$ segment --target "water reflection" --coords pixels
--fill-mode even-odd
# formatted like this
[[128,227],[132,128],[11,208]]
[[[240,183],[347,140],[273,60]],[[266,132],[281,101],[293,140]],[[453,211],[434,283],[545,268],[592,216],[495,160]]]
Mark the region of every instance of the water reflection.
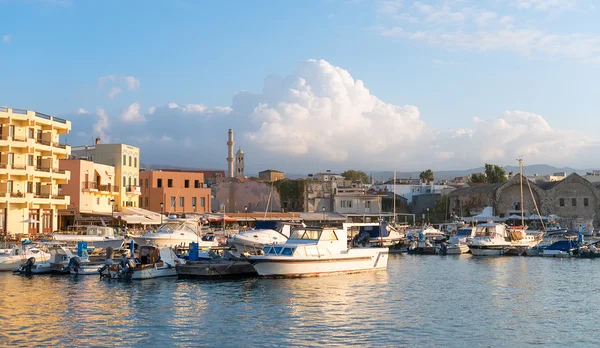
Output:
[[100,281],[97,277],[34,276],[30,279],[9,274],[0,274],[0,321],[3,326],[0,337],[4,345],[65,346],[106,344],[128,346],[237,346],[241,345],[260,346],[283,345],[306,346],[324,345],[409,346],[521,346],[533,344],[598,345],[598,341],[593,334],[599,313],[600,297],[594,295],[600,288],[600,280],[592,275],[598,260],[565,260],[514,257],[478,258],[463,255],[434,256],[392,255],[387,272],[365,273],[315,278],[285,279],[248,279],[233,281],[204,281],[159,279],[137,282]]

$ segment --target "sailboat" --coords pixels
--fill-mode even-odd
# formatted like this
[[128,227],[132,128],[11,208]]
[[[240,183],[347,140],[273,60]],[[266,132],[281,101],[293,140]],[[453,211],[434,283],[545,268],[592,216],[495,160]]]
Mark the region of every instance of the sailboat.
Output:
[[[527,234],[527,227],[525,226],[523,189],[523,159],[519,157],[520,179],[520,197],[521,219],[521,226],[517,226],[509,227],[507,231],[510,239],[511,245],[506,251],[506,255],[523,255],[528,250],[538,245],[543,238],[544,231],[536,235]],[[528,180],[527,183],[535,209],[538,215],[540,215],[535,198]],[[543,227],[543,220],[542,225]]]

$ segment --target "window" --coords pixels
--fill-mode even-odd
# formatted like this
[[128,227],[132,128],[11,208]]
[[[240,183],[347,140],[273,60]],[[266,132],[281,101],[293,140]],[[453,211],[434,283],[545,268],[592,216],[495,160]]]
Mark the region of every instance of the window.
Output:
[[123,158],[123,165],[126,165],[127,159],[127,157],[124,153]]
[[34,138],[35,136],[35,130],[33,128],[29,128],[28,137],[30,138]]
[[588,206],[589,205],[589,201],[588,198],[584,198],[583,203],[584,201],[584,206]]
[[577,201],[576,198],[572,198],[572,206],[576,206],[577,205]]
[[122,181],[123,188],[124,187],[126,187],[126,176],[123,176]]
[[100,197],[97,197],[96,204],[99,205],[100,205]]
[[366,208],[370,209],[371,205],[371,201],[366,201],[365,204],[365,208]]
[[160,188],[162,187],[162,180],[163,179],[159,178],[157,180],[157,187]]
[[9,128],[9,135],[10,137],[14,137],[15,130],[15,126],[14,125],[10,125]]
[[8,156],[8,164],[13,165],[14,163],[14,155],[13,153],[9,153]]
[[28,160],[27,165],[29,166],[33,166],[34,160],[34,156],[32,155],[28,155]]
[[565,206],[565,203],[564,198],[560,198],[559,201],[559,205],[561,206]]
[[13,191],[13,182],[14,181],[11,180],[7,181],[7,191],[10,193],[14,192]]
[[143,207],[143,202],[142,197],[139,197],[139,201],[138,205],[141,207]]
[[33,193],[33,189],[34,187],[33,182],[27,182],[27,193]]
[[179,197],[179,205],[182,209],[184,206],[184,197]]
[[173,179],[168,179],[168,184],[166,185],[170,188],[174,187],[173,186]]
[[205,197],[200,197],[200,205],[201,207],[205,207]]
[[173,208],[175,208],[175,197],[170,197],[170,206]]
[[191,199],[191,203],[193,207],[196,207],[197,200],[196,197],[192,197]]
[[339,203],[341,204],[341,208],[352,208],[352,201],[350,200],[343,200]]
[[128,165],[131,166],[132,166],[132,158],[133,157],[129,156],[129,161]]
[[135,177],[134,180],[134,184],[133,185],[137,187],[137,177]]
[[145,187],[148,188],[149,182],[149,180],[147,179],[145,179]]
[[138,161],[137,157],[134,157],[134,167],[138,168],[137,167],[137,159]]
[[147,197],[145,197],[145,207],[148,207],[149,205],[149,198]]
[[199,180],[194,180],[194,188],[201,188]]
[[184,180],[184,188],[189,188],[189,180],[185,179],[187,180]]

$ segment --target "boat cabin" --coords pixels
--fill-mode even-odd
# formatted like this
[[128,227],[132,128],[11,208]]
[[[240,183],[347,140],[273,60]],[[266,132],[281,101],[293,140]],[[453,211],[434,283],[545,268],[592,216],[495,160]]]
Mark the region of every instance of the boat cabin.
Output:
[[496,237],[504,239],[508,237],[505,225],[501,224],[491,223],[487,223],[485,224],[481,224],[477,226],[474,237],[479,238],[486,238],[484,237],[492,238],[496,238]]
[[313,256],[317,257],[322,256],[332,255],[332,252],[339,254],[340,251],[347,250],[347,246],[346,231],[338,229],[325,228],[301,227],[293,229],[289,239],[283,244],[268,245],[263,248],[264,255],[275,256]]

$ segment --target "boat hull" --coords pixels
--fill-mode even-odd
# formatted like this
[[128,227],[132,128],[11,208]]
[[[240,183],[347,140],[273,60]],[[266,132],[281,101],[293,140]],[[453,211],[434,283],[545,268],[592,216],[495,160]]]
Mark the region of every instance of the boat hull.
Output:
[[452,244],[447,247],[447,249],[446,254],[451,255],[468,253],[469,252],[469,248],[467,245],[463,244]]
[[153,245],[159,247],[169,247],[186,246],[193,242],[198,243],[200,248],[206,247],[210,247],[215,246],[215,243],[210,243],[204,242],[198,238],[191,239],[189,238],[176,238],[178,237],[170,238],[151,237],[139,236],[133,236],[132,238],[136,244],[141,245]]
[[500,256],[504,255],[507,249],[507,247],[501,246],[473,246],[469,245],[469,249],[474,256]]
[[262,277],[302,277],[319,276],[343,273],[353,273],[358,272],[384,270],[387,268],[388,256],[388,250],[380,248],[366,248],[364,249],[352,249],[346,254],[333,257],[324,257],[320,258],[308,257],[263,256],[251,257],[249,260],[253,265],[257,273]]

